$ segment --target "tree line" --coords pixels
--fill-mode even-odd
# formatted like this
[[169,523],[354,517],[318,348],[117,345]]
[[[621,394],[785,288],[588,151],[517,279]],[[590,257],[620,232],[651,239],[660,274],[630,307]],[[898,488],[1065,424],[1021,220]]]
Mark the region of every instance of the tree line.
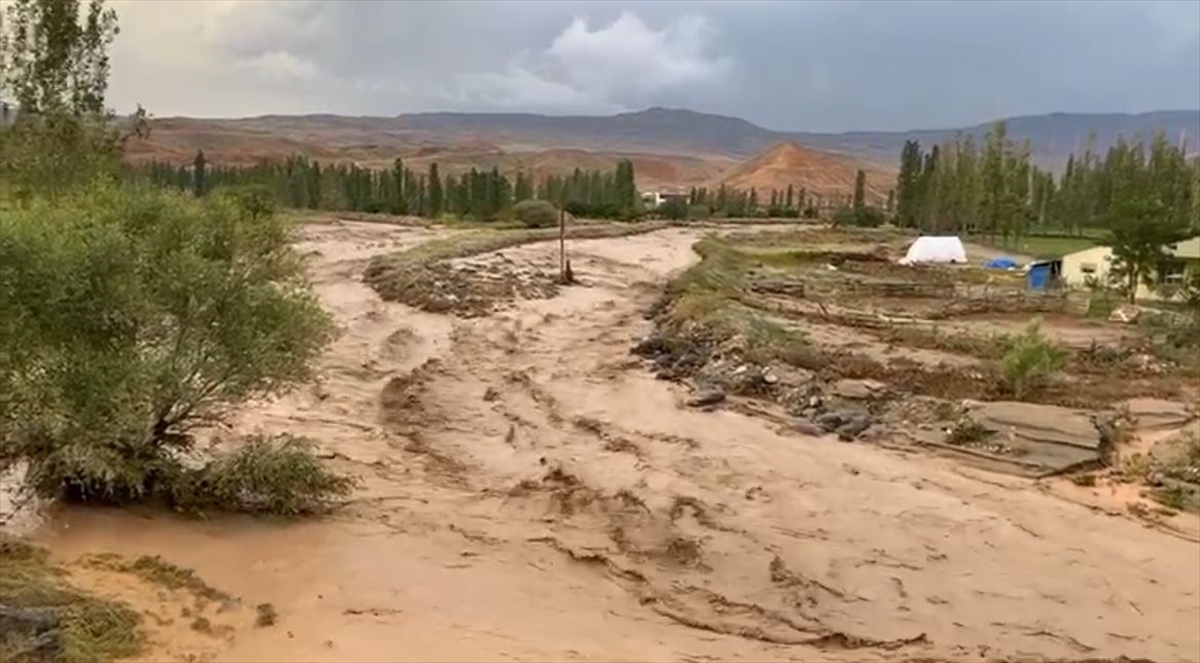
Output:
[[1141,138],[1119,140],[1101,157],[1094,148],[1094,134],[1082,156],[1072,154],[1060,176],[1032,164],[1030,140],[1017,144],[1008,137],[1005,122],[997,122],[989,131],[980,147],[969,134],[923,151],[918,141],[907,141],[903,147],[895,193],[895,220],[898,225],[934,232],[979,233],[1014,241],[1031,232],[1054,232],[1077,234],[1087,230],[1117,228],[1130,207],[1148,199],[1161,206],[1164,221],[1171,226],[1200,228],[1200,160],[1187,158],[1187,144],[1173,145],[1162,131],[1154,135],[1148,148]]
[[634,182],[635,175],[632,162],[621,159],[611,171],[577,169],[569,176],[547,176],[535,184],[533,176],[520,170],[511,177],[501,173],[497,167],[482,171],[475,168],[461,175],[441,174],[437,163],[430,164],[425,172],[417,172],[398,157],[388,169],[371,169],[345,163],[322,163],[297,154],[284,159],[267,159],[250,166],[211,164],[200,150],[189,167],[154,160],[126,166],[130,177],[191,192],[199,198],[215,189],[254,186],[269,192],[279,203],[290,208],[413,215],[436,219],[444,214],[484,221],[508,218],[515,203],[536,198],[546,200],[578,216],[597,218],[627,218],[636,214],[639,200]]

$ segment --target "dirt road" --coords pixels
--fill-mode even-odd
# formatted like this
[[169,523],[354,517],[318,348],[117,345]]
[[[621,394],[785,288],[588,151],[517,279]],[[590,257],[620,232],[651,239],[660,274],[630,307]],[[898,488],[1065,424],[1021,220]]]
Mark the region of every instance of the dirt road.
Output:
[[[243,607],[221,617],[234,629],[214,636],[180,638],[162,628],[147,659],[240,661],[575,660],[1077,660],[1125,655],[1163,661],[1200,660],[1200,547],[1125,519],[1103,516],[1031,488],[1028,482],[966,470],[944,460],[800,436],[754,416],[683,408],[683,389],[654,379],[628,349],[649,326],[640,316],[666,275],[690,263],[695,232],[677,229],[625,238],[573,242],[573,265],[584,285],[486,317],[463,321],[381,302],[358,278],[368,256],[431,238],[437,231],[351,223],[307,226],[304,233],[319,291],[345,330],[324,360],[320,385],[246,410],[234,428],[309,435],[338,466],[365,477],[354,504],[334,518],[294,525],[239,519],[188,522],[166,516],[91,509],[56,512],[37,536],[63,561],[98,551],[161,555],[242,599]],[[556,264],[555,244],[537,244],[502,252],[509,260]],[[251,606],[269,601],[280,615],[275,626],[253,628]],[[110,591],[145,605],[142,594],[114,586]]]

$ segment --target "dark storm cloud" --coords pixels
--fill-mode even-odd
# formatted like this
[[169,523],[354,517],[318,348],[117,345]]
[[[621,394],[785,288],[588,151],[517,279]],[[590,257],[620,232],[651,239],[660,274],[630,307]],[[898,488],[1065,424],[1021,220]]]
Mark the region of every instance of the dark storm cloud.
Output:
[[[125,27],[114,55],[114,101],[125,106],[140,99],[160,114],[230,115],[319,112],[382,114],[432,110],[529,111],[556,113],[605,113],[661,105],[736,115],[774,128],[816,130],[899,129],[966,125],[1002,116],[1059,111],[1122,111],[1200,107],[1200,2],[987,2],[693,2],[314,2],[290,0],[213,3],[118,3]],[[188,11],[165,11],[163,5],[189,5]]]

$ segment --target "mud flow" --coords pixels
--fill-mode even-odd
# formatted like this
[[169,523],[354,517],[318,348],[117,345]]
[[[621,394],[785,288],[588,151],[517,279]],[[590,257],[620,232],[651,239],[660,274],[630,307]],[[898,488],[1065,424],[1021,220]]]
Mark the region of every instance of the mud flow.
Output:
[[[155,512],[54,508],[26,528],[76,580],[141,611],[150,643],[144,661],[493,661],[497,660],[692,661],[971,661],[1200,660],[1200,548],[1186,512],[1169,528],[1130,514],[1112,490],[998,472],[882,432],[883,424],[925,421],[920,399],[884,399],[896,385],[826,380],[824,390],[784,404],[762,396],[797,378],[794,368],[754,365],[751,387],[701,395],[691,371],[657,377],[655,362],[630,351],[656,330],[648,315],[667,281],[700,259],[692,246],[713,229],[670,228],[624,237],[573,240],[567,244],[577,284],[555,286],[558,242],[540,242],[450,261],[442,269],[444,302],[471,301],[467,315],[383,301],[361,278],[369,259],[457,232],[345,221],[306,225],[300,239],[319,293],[342,329],[321,363],[319,381],[282,398],[245,407],[233,421],[234,432],[293,433],[317,440],[327,462],[364,480],[350,504],[329,517],[296,523],[224,517],[198,521]],[[952,366],[962,352],[881,337],[862,324],[851,337],[830,308],[804,318],[809,338],[823,347],[890,357],[896,347],[912,361]],[[798,408],[818,419],[832,400],[861,403],[872,419],[859,430],[798,424]],[[128,572],[143,557],[194,573],[195,581],[163,583],[161,574]],[[860,271],[886,281],[893,266],[862,259]],[[787,307],[786,282],[760,294]],[[1180,413],[1160,430],[1172,434],[1191,417]],[[937,301],[932,291],[894,295]],[[1008,412],[989,411],[987,421],[1007,421]],[[483,289],[468,292],[471,277],[484,279]]]

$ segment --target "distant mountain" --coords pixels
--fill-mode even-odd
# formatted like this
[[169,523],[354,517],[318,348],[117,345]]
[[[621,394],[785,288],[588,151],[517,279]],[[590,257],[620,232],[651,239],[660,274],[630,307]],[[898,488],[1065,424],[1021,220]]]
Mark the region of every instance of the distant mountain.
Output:
[[[916,139],[926,148],[964,133],[981,142],[991,123],[966,128],[899,132],[804,133],[771,130],[737,118],[677,109],[654,108],[610,116],[552,116],[532,114],[424,113],[385,117],[354,117],[330,115],[270,116],[234,119],[154,118],[149,139],[132,141],[127,147],[127,158],[189,163],[199,148],[214,162],[251,163],[264,157],[283,157],[297,152],[320,160],[355,161],[373,168],[390,164],[397,156],[421,165],[433,161],[456,170],[474,166],[529,169],[541,172],[570,172],[575,168],[595,167],[596,161],[630,158],[644,166],[638,180],[645,186],[691,186],[718,181],[739,163],[763,155],[778,164],[747,170],[763,172],[746,181],[770,181],[778,172],[784,187],[801,173],[816,184],[821,167],[845,168],[827,152],[840,153],[868,171],[868,187],[882,187],[881,173],[895,170],[904,141]],[[1007,119],[1009,137],[1016,141],[1032,140],[1034,160],[1045,167],[1061,168],[1070,152],[1084,149],[1090,132],[1096,134],[1095,149],[1102,153],[1120,136],[1148,138],[1161,129],[1174,141],[1186,139],[1190,146],[1200,146],[1200,109],[1129,114],[1051,114]],[[818,152],[811,168],[803,165],[803,152]],[[780,144],[793,144],[778,155],[764,155]],[[842,175],[828,175],[840,185],[851,186]],[[775,166],[794,161],[797,168]]]
[[[792,141],[811,147],[843,152],[874,161],[896,163],[905,140],[916,139],[926,146],[953,139],[958,133],[969,134],[981,141],[993,122],[962,128],[893,132],[814,133],[777,131],[764,128],[741,119],[680,109],[651,108],[644,111],[607,116],[551,116],[531,114],[440,113],[399,115],[397,119],[400,128],[423,133],[471,136],[501,143],[512,142],[585,149],[664,151],[698,154],[716,154],[743,158],[758,154],[781,142]],[[1083,151],[1090,133],[1096,132],[1096,150],[1103,152],[1119,137],[1149,136],[1162,129],[1175,141],[1186,136],[1190,145],[1200,146],[1200,109],[1129,114],[1094,114],[1060,113],[1006,119],[1009,136],[1017,142],[1030,138],[1036,162],[1056,168],[1073,151]]]
[[866,175],[866,195],[869,202],[882,204],[895,183],[897,170],[888,166],[861,162],[851,156],[803,147],[790,140],[776,145],[769,150],[742,163],[730,171],[717,183],[739,190],[757,189],[761,199],[772,190],[783,192],[791,185],[797,193],[803,188],[807,193],[824,198],[853,193],[857,171],[862,168]]

